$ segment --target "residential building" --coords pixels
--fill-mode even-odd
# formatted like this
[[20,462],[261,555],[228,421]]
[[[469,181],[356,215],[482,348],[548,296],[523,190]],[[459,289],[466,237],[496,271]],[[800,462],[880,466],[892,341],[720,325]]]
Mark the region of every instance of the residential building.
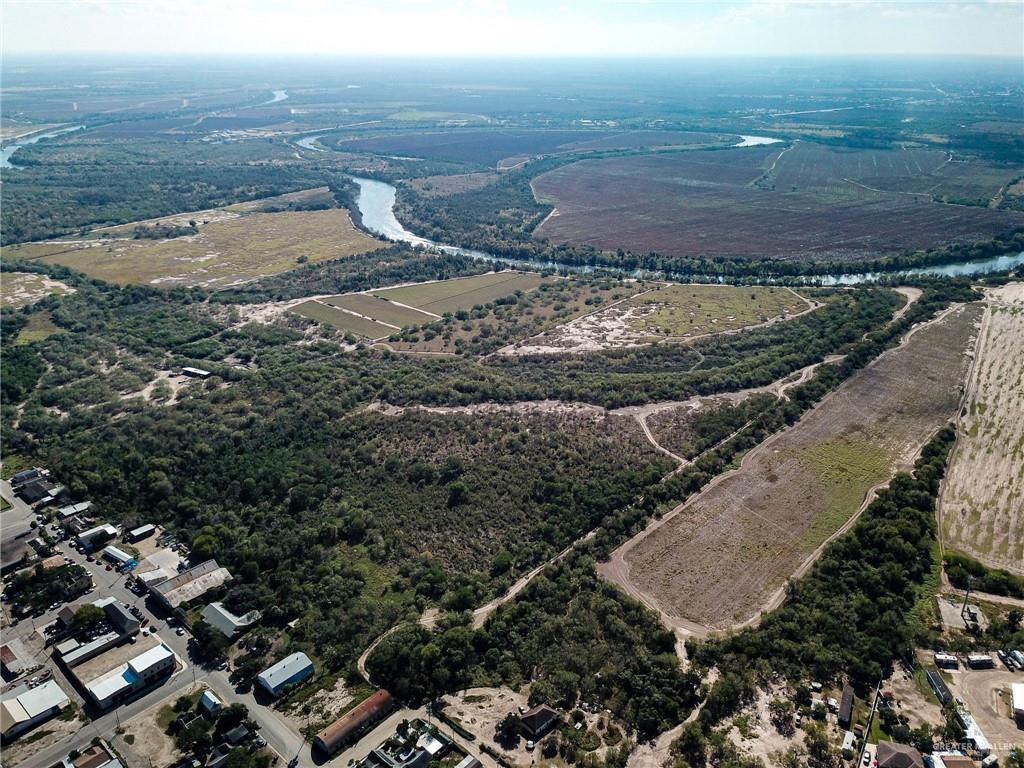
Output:
[[312,662],[304,652],[297,652],[290,655],[268,668],[257,677],[257,682],[272,696],[277,696],[287,688],[308,679],[314,673],[314,667]]
[[12,680],[18,677],[29,668],[30,662],[26,660],[26,655],[20,641],[13,640],[0,646],[0,671],[5,679]]
[[240,617],[235,615],[229,611],[219,602],[214,602],[204,608],[201,615],[204,621],[218,629],[229,639],[233,639],[244,631],[248,629],[259,620],[261,615],[259,611],[253,610]]
[[970,668],[975,669],[981,669],[994,668],[995,664],[992,655],[987,653],[971,653],[967,655],[967,663]]
[[934,669],[930,669],[926,671],[926,677],[942,706],[948,704],[953,698],[952,694],[938,670]]
[[219,566],[215,560],[211,559],[153,586],[152,593],[168,610],[173,611],[183,604],[196,599],[211,589],[217,588],[232,578],[227,569]]
[[59,494],[62,488],[46,479],[37,479],[24,484],[17,489],[17,495],[29,505],[48,503],[54,500]]
[[919,751],[910,746],[889,741],[880,741],[877,746],[876,759],[878,768],[924,768],[923,758]]
[[536,741],[541,738],[560,722],[561,716],[558,712],[546,704],[542,704],[531,709],[522,714],[520,718],[521,727],[524,734],[528,739]]
[[62,522],[87,511],[92,507],[92,501],[85,501],[61,507],[57,512],[57,519]]
[[50,680],[34,688],[24,685],[6,693],[0,705],[0,731],[4,740],[8,740],[53,717],[69,704],[69,699],[56,681]]
[[21,486],[33,481],[44,478],[49,472],[38,467],[27,469],[13,474],[9,481],[11,486],[15,490]]
[[973,744],[975,751],[984,756],[989,754],[992,748],[990,743],[968,710],[962,706],[957,709],[957,717],[963,727],[965,732],[964,741],[968,743]]
[[223,706],[223,702],[210,690],[204,690],[199,699],[199,703],[203,710],[211,714],[216,712]]
[[329,756],[356,739],[375,725],[395,708],[395,702],[388,691],[380,689],[333,723],[318,733],[313,742],[313,747],[324,756]]

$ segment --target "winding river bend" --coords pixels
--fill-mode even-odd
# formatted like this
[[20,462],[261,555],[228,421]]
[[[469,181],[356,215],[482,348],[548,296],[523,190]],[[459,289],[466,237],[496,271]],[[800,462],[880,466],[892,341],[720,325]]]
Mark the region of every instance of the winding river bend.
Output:
[[84,128],[81,124],[35,134],[14,141],[0,149],[0,167],[5,168],[11,168],[15,167],[11,160],[11,158],[17,150],[25,146],[36,143],[41,140],[57,136],[66,133]]
[[[593,267],[554,262],[517,260],[505,258],[484,252],[431,241],[408,230],[397,220],[394,211],[396,188],[384,182],[358,177],[352,177],[360,190],[356,201],[364,228],[389,240],[431,249],[444,253],[492,261],[496,260],[527,268],[548,268],[581,273],[594,272]],[[949,277],[972,276],[1005,271],[1024,264],[1024,252],[985,259],[938,265],[891,272],[805,275],[795,278],[826,285],[851,285],[870,282],[897,275],[914,276],[940,276]],[[707,280],[707,276],[645,271],[636,271],[633,276],[641,277],[680,280],[697,279]],[[771,283],[772,278],[764,278],[757,281]],[[729,278],[723,277],[720,282],[728,282]]]

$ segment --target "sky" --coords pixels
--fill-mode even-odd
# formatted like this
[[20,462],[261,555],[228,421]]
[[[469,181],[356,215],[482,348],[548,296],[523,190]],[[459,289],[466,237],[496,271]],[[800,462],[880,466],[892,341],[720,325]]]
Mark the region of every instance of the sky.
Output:
[[771,0],[704,2],[673,0],[0,0],[0,37],[6,54],[48,53],[284,55],[417,56],[596,56],[957,55],[992,55],[1024,57],[1024,0],[964,0],[944,2],[925,0]]

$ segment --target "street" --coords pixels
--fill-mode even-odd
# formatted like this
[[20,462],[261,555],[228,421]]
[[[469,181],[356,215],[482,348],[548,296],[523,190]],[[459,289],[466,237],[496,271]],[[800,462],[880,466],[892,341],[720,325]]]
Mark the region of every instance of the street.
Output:
[[[107,568],[102,561],[89,562],[66,542],[58,544],[57,550],[88,570],[93,578],[95,590],[75,601],[75,605],[86,604],[102,597],[112,596],[127,606],[137,606],[161,639],[186,664],[185,669],[177,671],[167,682],[142,697],[97,718],[82,728],[78,733],[42,750],[20,763],[19,768],[47,768],[73,749],[84,749],[96,735],[110,739],[118,726],[151,708],[169,702],[195,682],[205,683],[228,705],[235,703],[245,704],[268,745],[282,757],[285,763],[298,754],[300,766],[313,766],[309,746],[300,734],[270,708],[257,703],[252,693],[240,693],[229,681],[226,671],[200,669],[190,661],[188,644],[191,635],[178,636],[161,612],[154,611],[150,601],[130,591],[125,584],[125,575]],[[30,636],[36,629],[56,620],[58,609],[33,620],[24,620],[17,626],[4,631],[6,636],[23,638]],[[69,696],[81,706],[85,703],[78,691],[63,675],[47,650],[37,655],[36,662],[47,664]]]

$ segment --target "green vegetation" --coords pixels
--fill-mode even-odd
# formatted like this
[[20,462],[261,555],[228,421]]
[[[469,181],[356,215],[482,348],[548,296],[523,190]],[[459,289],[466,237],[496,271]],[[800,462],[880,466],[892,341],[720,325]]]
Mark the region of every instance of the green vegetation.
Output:
[[1000,569],[993,569],[966,555],[947,551],[944,556],[945,571],[951,583],[959,589],[967,589],[969,580],[971,589],[988,593],[1024,599],[1024,578]]

